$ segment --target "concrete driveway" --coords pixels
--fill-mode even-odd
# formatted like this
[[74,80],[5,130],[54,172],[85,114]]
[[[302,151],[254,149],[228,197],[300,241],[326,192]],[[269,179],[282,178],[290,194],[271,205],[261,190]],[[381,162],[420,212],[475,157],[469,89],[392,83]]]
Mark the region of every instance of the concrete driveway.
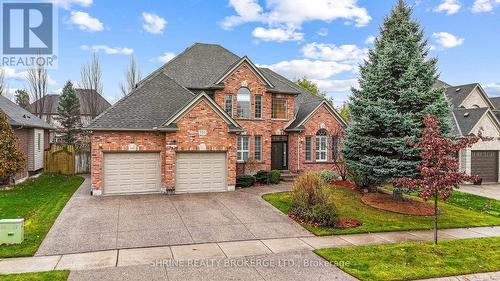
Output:
[[469,193],[485,197],[494,198],[492,199],[500,200],[500,184],[484,184],[482,185],[461,185],[460,189],[457,190],[459,191]]
[[314,236],[262,199],[261,195],[265,193],[289,190],[291,184],[283,184],[270,187],[256,187],[223,193],[183,194],[177,195],[141,195],[98,197],[90,197],[90,181],[88,177],[65,207],[39,248],[36,254],[38,256],[141,247],[159,246],[258,239]]

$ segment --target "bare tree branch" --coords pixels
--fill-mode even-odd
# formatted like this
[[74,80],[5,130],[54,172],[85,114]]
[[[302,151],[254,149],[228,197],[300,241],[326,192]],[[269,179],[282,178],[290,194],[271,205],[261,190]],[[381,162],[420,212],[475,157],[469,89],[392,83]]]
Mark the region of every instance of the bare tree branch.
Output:
[[28,87],[31,98],[35,103],[34,113],[37,117],[41,118],[43,113],[45,100],[44,98],[47,94],[48,90],[48,72],[46,68],[42,65],[37,64],[29,69],[26,74],[26,79],[28,83]]
[[136,63],[135,59],[132,55],[129,66],[129,67],[125,69],[124,74],[126,82],[125,84],[121,84],[120,87],[123,96],[127,95],[135,88],[137,83],[142,79],[142,75],[140,69]]
[[100,109],[98,95],[103,94],[102,73],[101,69],[98,55],[94,52],[90,63],[84,64],[81,68],[81,84],[82,88],[88,92],[88,98],[82,101],[86,104],[80,105],[89,108],[91,119],[93,119],[98,115],[99,107]]

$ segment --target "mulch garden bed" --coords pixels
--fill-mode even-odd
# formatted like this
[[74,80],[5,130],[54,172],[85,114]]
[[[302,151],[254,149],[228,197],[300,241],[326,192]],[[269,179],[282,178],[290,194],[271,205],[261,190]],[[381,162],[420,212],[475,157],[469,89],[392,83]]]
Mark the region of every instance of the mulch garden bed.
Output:
[[362,202],[367,205],[375,208],[397,213],[409,215],[423,216],[427,216],[434,215],[434,207],[430,204],[412,199],[406,198],[402,202],[393,200],[392,195],[384,193],[366,193],[361,199]]
[[355,190],[360,190],[358,186],[354,183],[349,181],[339,180],[335,180],[328,183],[331,183],[329,184],[340,186],[346,187]]
[[[362,225],[363,224],[359,221],[353,219],[345,218],[338,218],[336,225],[332,228],[344,229],[357,227]],[[317,223],[316,223],[309,221],[304,220],[298,217],[293,215],[289,215],[289,217],[299,223],[306,224],[313,227],[320,228],[321,226]]]

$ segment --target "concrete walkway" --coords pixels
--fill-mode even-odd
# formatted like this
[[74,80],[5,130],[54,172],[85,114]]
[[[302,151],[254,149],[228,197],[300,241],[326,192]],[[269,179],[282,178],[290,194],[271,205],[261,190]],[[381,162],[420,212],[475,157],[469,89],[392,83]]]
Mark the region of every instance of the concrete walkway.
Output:
[[459,190],[458,188],[458,192],[459,191],[476,195],[490,198],[498,200],[500,200],[500,184],[484,184],[482,185],[461,185]]
[[[80,270],[128,266],[149,265],[171,261],[187,261],[213,259],[235,259],[245,257],[302,252],[309,252],[314,249],[321,248],[344,246],[355,246],[431,240],[434,234],[430,229],[425,231],[411,231],[342,235],[319,237],[303,237],[238,241],[155,247],[134,248],[61,255],[40,256],[21,258],[11,258],[0,260],[0,274],[5,274],[44,271],[57,269]],[[439,230],[440,239],[456,239],[490,237],[500,236],[500,226],[487,227],[452,229]]]

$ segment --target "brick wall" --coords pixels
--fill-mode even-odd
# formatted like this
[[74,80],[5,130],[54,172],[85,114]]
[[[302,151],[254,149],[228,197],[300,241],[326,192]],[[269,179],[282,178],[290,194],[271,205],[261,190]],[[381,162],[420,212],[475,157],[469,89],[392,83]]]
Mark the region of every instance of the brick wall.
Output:
[[169,133],[165,135],[166,151],[167,155],[166,160],[166,184],[167,188],[171,189],[175,187],[175,151],[226,151],[228,159],[227,164],[228,169],[227,174],[227,185],[235,185],[236,169],[236,135],[228,132],[228,125],[208,104],[205,100],[201,100],[190,110],[181,117],[177,122],[178,131],[174,133]]
[[26,162],[25,161],[25,166],[23,170],[19,172],[14,176],[15,180],[19,180],[24,178],[28,176],[28,159],[27,159],[29,154],[28,151],[28,145],[29,135],[30,129],[22,128],[24,129],[13,128],[15,135],[17,139],[17,144],[22,152],[23,152]]
[[[307,170],[320,171],[326,169],[332,170],[334,163],[332,156],[332,137],[338,133],[342,128],[340,124],[334,116],[327,110],[325,106],[322,106],[304,125],[306,129],[305,131],[298,133],[291,133],[289,136],[289,164],[290,170],[294,172]],[[315,136],[318,130],[324,128],[328,134],[328,145],[327,162],[315,162],[316,141]],[[311,136],[312,142],[311,141],[312,147],[311,153],[312,157],[312,161],[306,162],[305,159],[305,136]]]
[[[250,136],[250,159],[253,159],[254,151],[254,141],[253,136],[262,136],[262,161],[256,164],[251,171],[243,164],[238,164],[238,174],[245,173],[250,173],[256,170],[264,169],[268,170],[271,169],[271,136],[285,134],[284,129],[287,124],[294,114],[294,95],[279,95],[287,99],[288,107],[288,120],[272,120],[272,100],[273,94],[268,92],[264,83],[250,68],[248,64],[244,63],[224,80],[224,89],[215,92],[215,100],[221,108],[225,108],[224,100],[226,94],[233,94],[233,118],[246,130],[244,134]],[[244,81],[247,83],[246,87],[251,91],[251,119],[241,119],[237,117],[237,103],[236,92],[241,88]],[[262,96],[262,119],[254,119],[255,99],[256,94]]]
[[[104,163],[103,160],[103,153],[110,152],[129,151],[129,144],[135,144],[138,151],[160,151],[160,159],[164,159],[165,155],[165,140],[164,133],[150,132],[131,132],[97,131],[93,131],[91,142],[92,158],[91,170],[92,186],[93,189],[101,189],[103,177],[102,172]],[[162,179],[165,179],[165,161],[162,161],[161,169]]]

